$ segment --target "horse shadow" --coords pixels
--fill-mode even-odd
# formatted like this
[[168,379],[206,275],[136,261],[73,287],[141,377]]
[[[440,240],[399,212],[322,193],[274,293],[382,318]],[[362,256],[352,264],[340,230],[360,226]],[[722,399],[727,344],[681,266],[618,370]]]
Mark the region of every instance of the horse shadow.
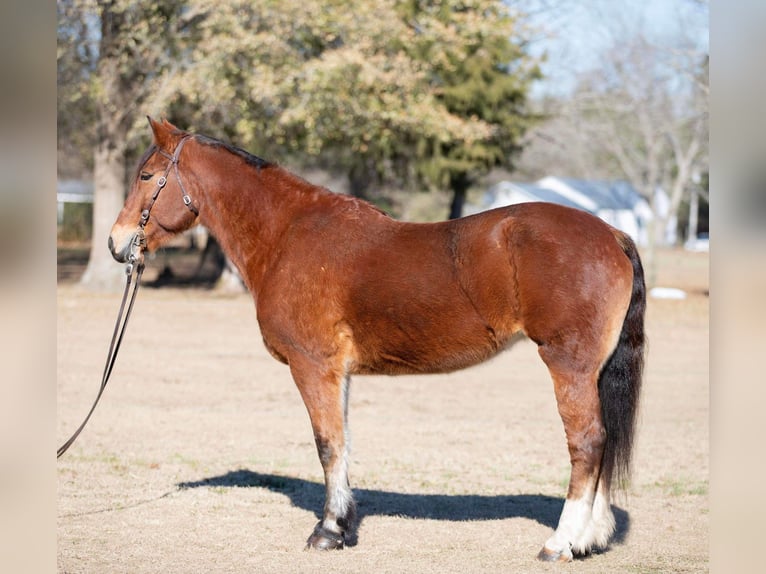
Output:
[[[540,494],[496,495],[464,494],[458,495],[402,493],[371,489],[353,488],[357,506],[358,526],[368,516],[395,516],[416,519],[425,519],[445,521],[479,521],[515,518],[528,518],[554,530],[557,525],[559,516],[563,507],[564,499]],[[286,496],[294,506],[313,513],[317,519],[321,518],[325,495],[325,488],[323,484],[293,477],[255,472],[247,469],[239,469],[222,475],[176,484],[180,490],[203,487],[218,487],[263,488]],[[612,504],[617,527],[612,542],[623,543],[630,529],[630,517],[626,511]],[[356,534],[347,543],[350,547],[356,544]]]

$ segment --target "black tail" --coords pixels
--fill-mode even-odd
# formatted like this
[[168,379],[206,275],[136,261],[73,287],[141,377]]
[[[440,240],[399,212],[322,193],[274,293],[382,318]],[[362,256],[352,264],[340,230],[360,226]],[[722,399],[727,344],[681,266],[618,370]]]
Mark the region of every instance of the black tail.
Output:
[[635,244],[626,235],[624,239],[620,238],[621,244],[633,267],[633,286],[631,299],[616,348],[601,370],[598,383],[602,420],[605,427],[606,437],[601,469],[601,477],[606,480],[606,485],[626,486],[630,473],[631,456],[634,438],[642,377],[645,344],[644,327],[644,316],[646,305],[646,292],[643,268]]

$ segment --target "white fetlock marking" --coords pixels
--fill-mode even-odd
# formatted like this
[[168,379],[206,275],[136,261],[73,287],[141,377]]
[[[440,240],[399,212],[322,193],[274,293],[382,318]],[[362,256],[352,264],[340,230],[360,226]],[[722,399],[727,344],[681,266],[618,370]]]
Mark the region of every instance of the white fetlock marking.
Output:
[[347,457],[344,451],[344,456],[336,465],[329,479],[330,484],[328,491],[328,511],[335,517],[346,517],[353,498],[352,492],[348,486],[347,471]]
[[347,376],[343,383],[341,399],[341,405],[344,417],[344,446],[342,454],[328,477],[328,507],[329,515],[323,521],[323,526],[333,532],[339,533],[343,530],[338,526],[336,521],[338,517],[346,517],[353,500],[353,495],[348,483],[348,464],[350,448],[350,434],[348,429],[347,418],[348,398],[350,381]]
[[591,520],[592,514],[592,498],[587,495],[580,499],[567,499],[562,510],[557,529],[545,544],[546,548],[554,552],[571,556],[573,550],[577,552],[583,552],[587,550],[580,546],[581,535],[587,528]]
[[576,545],[577,550],[583,552],[587,551],[593,548],[605,548],[615,529],[615,520],[613,515],[608,497],[603,494],[600,488],[595,497],[592,510],[592,517],[587,527],[580,537]]
[[341,528],[337,524],[334,518],[332,519],[324,519],[322,522],[322,527],[328,531],[332,532],[336,534],[341,534],[342,532]]
[[329,478],[328,499],[327,510],[323,522],[323,526],[332,532],[341,533],[343,529],[337,524],[337,517],[347,517],[353,499],[353,495],[347,483],[347,459],[344,455],[341,461],[338,462]]

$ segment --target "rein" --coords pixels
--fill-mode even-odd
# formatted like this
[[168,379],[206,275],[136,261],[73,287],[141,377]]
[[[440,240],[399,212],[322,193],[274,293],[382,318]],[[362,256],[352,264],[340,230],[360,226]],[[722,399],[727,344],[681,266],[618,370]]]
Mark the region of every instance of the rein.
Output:
[[[157,188],[153,193],[148,207],[142,211],[137,231],[131,243],[130,253],[126,267],[126,282],[118,314],[110,344],[99,390],[95,399],[86,417],[77,429],[67,441],[57,449],[57,459],[61,457],[74,442],[86,425],[94,411],[104,391],[111,374],[133,307],[145,265],[142,251],[146,244],[144,229],[148,221],[151,210],[161,191],[166,185],[169,172],[173,167],[181,191],[184,204],[196,215],[200,214],[183,186],[178,169],[178,159],[184,144],[190,136],[185,136],[179,143],[172,156],[159,149],[159,153],[170,160],[164,174],[157,180]],[[130,290],[133,283],[132,293],[125,313]],[[135,283],[132,282],[135,274]]]
[[[134,272],[134,261],[130,261],[126,267],[126,283],[108,353],[99,391],[87,415],[79,427],[73,434],[57,451],[57,458],[61,457],[74,442],[86,425],[95,409],[103,393],[112,371],[133,306],[144,268],[143,261],[139,261],[135,271],[136,279],[126,314],[123,322],[123,315]],[[132,243],[140,251],[140,244],[137,240]],[[131,259],[135,256],[131,253]]]

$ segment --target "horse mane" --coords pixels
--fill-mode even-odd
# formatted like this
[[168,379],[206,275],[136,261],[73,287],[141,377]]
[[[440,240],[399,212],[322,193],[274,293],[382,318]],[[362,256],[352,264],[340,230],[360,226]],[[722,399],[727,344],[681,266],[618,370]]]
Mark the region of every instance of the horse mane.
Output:
[[[352,206],[356,209],[363,207],[375,211],[388,218],[391,216],[383,210],[373,204],[355,197],[333,192],[332,190],[322,186],[318,186],[291,172],[285,170],[285,173],[296,180],[300,180],[312,189],[321,193],[339,204],[343,205],[347,208]],[[211,137],[199,134],[195,134],[195,140],[204,145],[212,147],[216,149],[223,149],[244,159],[246,163],[259,169],[271,167],[278,167],[278,164],[271,162],[225,142]]]
[[[276,163],[269,161],[223,141],[201,134],[193,134],[177,129],[174,134],[183,136],[190,135],[199,143],[217,150],[222,149],[241,158],[249,165],[261,169],[279,166]],[[367,201],[351,196],[334,192],[324,187],[315,185],[307,181],[298,175],[285,171],[292,178],[302,181],[310,187],[348,209],[369,209],[387,218],[392,217],[382,209]],[[137,179],[143,167],[151,156],[159,149],[156,143],[152,143],[139,160],[136,167],[134,179]]]
[[274,166],[274,163],[252,154],[242,149],[211,137],[197,134],[194,137],[196,141],[204,145],[219,149],[223,149],[243,159],[248,164],[260,169]]

